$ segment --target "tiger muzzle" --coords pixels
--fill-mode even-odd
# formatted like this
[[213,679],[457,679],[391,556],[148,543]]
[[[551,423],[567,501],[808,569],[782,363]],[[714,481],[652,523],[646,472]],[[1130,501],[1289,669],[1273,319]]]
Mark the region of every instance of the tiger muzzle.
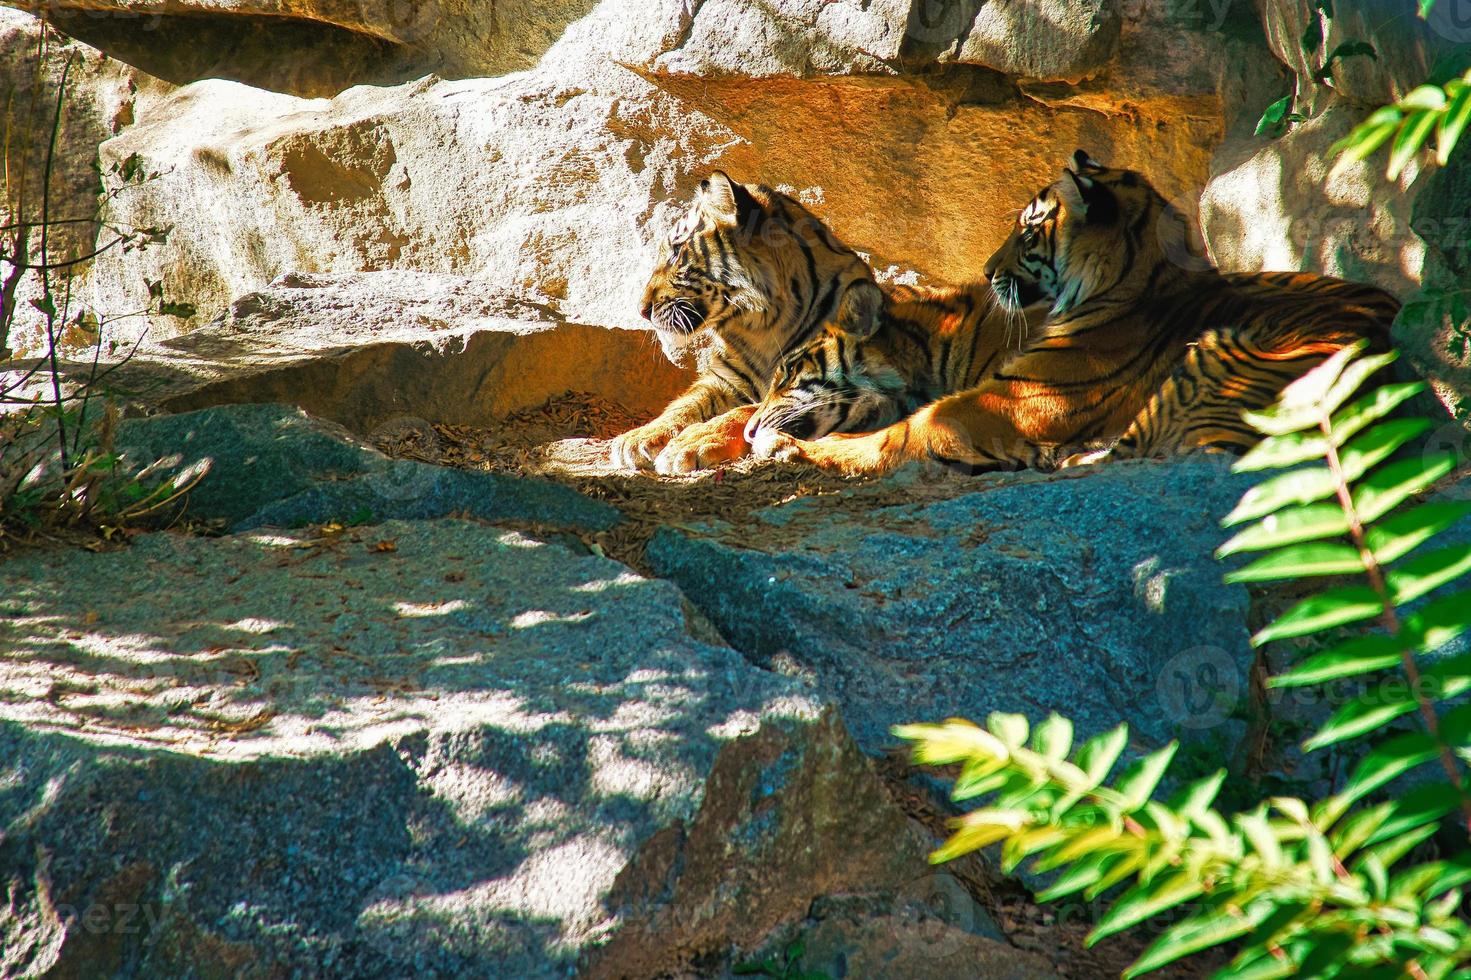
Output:
[[646,308],[646,316],[657,329],[683,335],[693,333],[703,325],[708,316],[708,312],[703,305],[693,300],[681,297],[659,301]]

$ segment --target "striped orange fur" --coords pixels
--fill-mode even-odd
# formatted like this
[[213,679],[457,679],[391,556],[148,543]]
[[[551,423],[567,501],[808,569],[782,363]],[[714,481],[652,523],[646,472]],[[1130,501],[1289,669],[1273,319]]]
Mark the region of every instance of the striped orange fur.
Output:
[[614,439],[611,449],[613,463],[627,467],[652,467],[664,472],[681,471],[685,459],[713,437],[741,432],[780,364],[830,325],[858,339],[875,331],[883,298],[867,264],[798,202],[765,186],[736,183],[717,171],[701,183],[691,207],[660,245],[657,263],[643,295],[643,315],[651,321],[666,355],[677,364],[692,354],[699,372],[696,381],[654,420]]
[[883,472],[911,460],[936,460],[971,471],[1055,466],[1066,460],[1170,455],[1198,450],[1244,451],[1257,439],[1240,414],[1270,404],[1284,386],[1345,346],[1367,338],[1375,348],[1384,348],[1399,302],[1378,288],[1307,274],[1225,275],[1197,259],[1184,261],[1171,234],[1179,225],[1164,199],[1137,172],[1102,167],[1080,150],[1060,180],[1039,192],[1020,214],[1008,239],[986,264],[993,291],[1012,310],[1042,299],[1052,304],[1037,340],[983,383],[932,403],[877,432],[805,440],[764,429],[755,445],[757,453],[804,460],[848,474]]

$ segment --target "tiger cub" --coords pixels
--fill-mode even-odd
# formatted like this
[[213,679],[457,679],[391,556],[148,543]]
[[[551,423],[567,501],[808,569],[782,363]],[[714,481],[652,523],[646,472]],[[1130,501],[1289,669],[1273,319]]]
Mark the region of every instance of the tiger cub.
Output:
[[660,244],[656,266],[642,296],[642,315],[651,322],[665,355],[677,365],[693,354],[698,372],[697,380],[652,421],[614,438],[610,450],[614,465],[669,473],[698,468],[705,460],[744,453],[743,429],[781,364],[830,326],[859,341],[877,330],[883,296],[864,260],[794,199],[764,186],[737,183],[718,170],[701,182],[690,209]]
[[1022,348],[1041,323],[1040,309],[1009,313],[998,305],[986,282],[954,287],[887,286],[880,326],[870,338],[859,342],[833,326],[779,368],[770,390],[747,425],[745,438],[754,444],[768,428],[802,439],[814,439],[830,433],[865,432],[883,428],[939,397],[972,387],[989,377]]
[[[803,460],[847,474],[883,472],[910,460],[936,460],[971,471],[1051,467],[1064,461],[1171,455],[1199,449],[1242,452],[1258,440],[1240,414],[1273,403],[1283,387],[1344,347],[1366,338],[1374,348],[1384,348],[1399,302],[1380,289],[1307,274],[1224,275],[1214,268],[1173,260],[1169,230],[1179,225],[1167,202],[1135,171],[1105,168],[1079,150],[1059,181],[1041,190],[1021,212],[1007,240],[985,265],[994,292],[1004,307],[1015,311],[1039,299],[1052,303],[1037,341],[978,386],[930,404],[877,432],[803,440],[768,427],[753,435],[757,455]],[[1111,446],[1078,458],[1072,454]]]

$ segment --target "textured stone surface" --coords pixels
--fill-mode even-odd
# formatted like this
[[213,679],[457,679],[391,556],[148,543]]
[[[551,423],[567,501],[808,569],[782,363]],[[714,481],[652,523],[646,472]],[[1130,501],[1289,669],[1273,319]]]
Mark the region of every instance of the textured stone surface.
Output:
[[956,60],[981,64],[1012,75],[1041,79],[1075,79],[1100,69],[1117,53],[1121,22],[1117,6],[1100,0],[994,0],[981,4],[955,55]]
[[287,527],[331,521],[373,524],[391,518],[430,518],[459,514],[489,520],[525,522],[588,530],[604,530],[618,521],[618,511],[557,484],[505,475],[448,469],[410,460],[390,460],[335,425],[318,420],[288,406],[265,404],[228,406],[181,414],[123,421],[115,443],[126,467],[136,470],[166,459],[176,471],[208,460],[210,469],[188,496],[185,512],[193,518],[246,528],[268,525]]
[[[137,309],[146,301],[145,280],[162,281],[168,297],[196,305],[196,317],[153,317],[149,337],[158,342],[205,325],[236,299],[286,273],[333,274],[392,269],[456,275],[485,283],[488,292],[541,304],[571,322],[634,327],[652,239],[664,231],[703,172],[718,165],[739,178],[792,187],[874,262],[941,279],[968,280],[1004,234],[1013,212],[1081,144],[1109,162],[1143,166],[1169,195],[1193,203],[1241,76],[1242,43],[1221,32],[1169,21],[1147,3],[1120,28],[1135,49],[1187,54],[1191,72],[1161,71],[1121,50],[1109,69],[1077,84],[1035,82],[968,62],[963,46],[975,19],[931,23],[931,5],[797,2],[767,5],[606,0],[567,27],[530,72],[502,77],[363,85],[329,98],[306,98],[226,80],[197,81],[149,102],[101,152],[106,167],[136,154],[162,176],[118,203],[120,221],[173,226],[167,246],[105,256],[78,291],[101,309]],[[1036,4],[1027,18],[1074,6],[1090,24],[1089,5]],[[119,322],[115,339],[130,340],[145,321]]]
[[[1199,459],[1165,464],[1125,464],[1049,477],[1036,475],[975,477],[973,492],[927,502],[922,471],[909,470],[894,479],[912,481],[916,501],[864,505],[861,498],[810,498],[759,513],[760,525],[731,529],[713,526],[661,530],[649,546],[648,561],[655,572],[680,584],[730,641],[760,663],[808,675],[837,700],[861,745],[874,752],[893,744],[890,725],[955,716],[982,719],[993,710],[1020,711],[1038,720],[1053,710],[1073,718],[1081,734],[1096,734],[1127,718],[1140,746],[1222,723],[1243,693],[1248,663],[1245,589],[1221,585],[1222,568],[1210,555],[1224,538],[1216,523],[1251,481],[1230,475],[1223,461]],[[903,482],[889,489],[902,502]]]
[[450,275],[391,270],[330,276],[287,274],[266,288],[241,297],[205,328],[142,348],[110,380],[111,388],[140,402],[180,411],[222,403],[276,401],[290,403],[368,434],[385,426],[434,422],[482,425],[574,390],[610,399],[636,412],[655,413],[690,380],[687,372],[673,367],[659,353],[648,334],[564,322],[543,305],[509,298],[476,281]]
[[[1330,19],[1311,0],[1267,0],[1259,9],[1270,48],[1297,80],[1257,92],[1243,104],[1214,156],[1211,179],[1200,198],[1201,223],[1212,256],[1224,268],[1243,271],[1299,269],[1373,282],[1407,301],[1394,334],[1410,365],[1431,379],[1443,404],[1464,421],[1464,403],[1471,386],[1471,351],[1463,340],[1471,322],[1456,323],[1444,298],[1465,283],[1468,233],[1464,161],[1457,156],[1442,174],[1428,149],[1411,162],[1396,181],[1386,179],[1387,146],[1363,162],[1334,171],[1333,145],[1375,109],[1439,74],[1443,79],[1471,65],[1471,35],[1462,1],[1439,3],[1428,21],[1419,20],[1411,0],[1351,0],[1333,5]],[[1252,132],[1265,105],[1291,91],[1298,93],[1293,110],[1308,117],[1275,140]],[[1377,57],[1355,56],[1335,63],[1330,85],[1311,81],[1327,54],[1349,40],[1372,44]],[[1302,39],[1313,21],[1326,31],[1317,52],[1305,52]]]
[[[1471,279],[1471,155],[1461,151],[1443,168],[1432,173],[1414,202],[1410,227],[1425,244],[1423,289],[1411,295],[1394,327],[1394,340],[1414,368],[1428,379],[1445,407],[1471,432],[1471,298],[1464,292]],[[1449,442],[1471,461],[1471,443],[1464,434]],[[1460,296],[1459,311],[1453,301]]]
[[[1418,18],[1416,0],[1342,0],[1331,5],[1331,16],[1325,16],[1322,7],[1311,0],[1265,0],[1260,5],[1263,27],[1274,55],[1306,83],[1321,69],[1328,54],[1347,42],[1366,42],[1374,48],[1375,57],[1355,56],[1335,62],[1331,75],[1333,90],[1348,99],[1367,104],[1381,104],[1395,100],[1426,80],[1439,55],[1455,45],[1471,42],[1471,23],[1456,25],[1458,0],[1446,0],[1440,12],[1428,21]],[[1306,51],[1303,40],[1314,21],[1322,37],[1315,50]]]
[[842,727],[793,681],[755,669],[733,651],[696,642],[687,631],[677,590],[610,563],[469,521],[387,523],[324,537],[255,533],[212,539],[149,534],[119,553],[16,556],[0,563],[0,775],[0,864],[9,900],[0,957],[6,975],[53,970],[60,976],[470,976],[562,977],[591,946],[607,946],[590,976],[652,975],[760,938],[823,893],[898,887],[923,865],[923,849]]
[[[65,68],[68,94],[62,102],[51,174],[52,203],[70,219],[96,217],[96,199],[100,192],[98,147],[133,121],[139,73],[85,45],[53,37],[42,50],[39,21],[27,14],[0,6],[0,105],[8,122],[0,125],[7,132],[5,176],[0,185],[0,227],[21,221],[38,222],[45,205],[41,194],[49,133],[57,110],[56,95]],[[19,284],[16,300],[19,311],[8,339],[0,335],[0,358],[7,347],[21,353],[40,350],[43,323],[28,303],[40,296],[39,284],[29,277]],[[73,259],[92,251],[100,229],[92,222],[70,221],[51,228],[48,247],[52,261]],[[0,263],[0,283],[10,275],[11,232],[6,230]],[[75,331],[63,337],[64,347],[86,346],[86,338]],[[31,235],[29,250],[39,257],[40,235]]]
[[1245,271],[1304,269],[1377,284],[1403,296],[1419,281],[1424,262],[1425,244],[1411,229],[1411,213],[1423,168],[1413,165],[1397,183],[1385,180],[1383,154],[1332,175],[1335,160],[1326,151],[1369,113],[1337,100],[1276,141],[1246,134],[1228,144],[1216,158],[1217,170],[1201,198],[1201,224],[1215,261],[1225,269]]
[[[25,9],[42,8],[62,29],[121,56],[160,77],[182,83],[206,77],[235,77],[261,86],[304,94],[337,81],[370,81],[370,73],[399,80],[433,70],[459,75],[490,75],[530,68],[572,23],[596,7],[597,0],[559,0],[553,4],[529,0],[103,0],[7,0]],[[279,45],[283,40],[302,55],[312,55],[312,64],[291,64]]]
[[959,927],[941,915],[910,912],[879,916],[843,908],[843,903],[829,902],[803,937],[806,949],[802,961],[805,969],[818,970],[830,977],[861,977],[867,980],[909,980],[920,977],[930,980],[1054,980],[1058,971],[1041,955],[1021,951],[1002,942]]

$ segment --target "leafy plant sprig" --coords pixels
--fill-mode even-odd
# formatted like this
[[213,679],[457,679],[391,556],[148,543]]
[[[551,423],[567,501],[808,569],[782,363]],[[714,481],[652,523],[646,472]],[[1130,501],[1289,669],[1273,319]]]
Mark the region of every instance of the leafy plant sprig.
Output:
[[[1462,754],[1471,743],[1471,707],[1442,705],[1471,689],[1471,654],[1434,656],[1471,627],[1471,592],[1416,603],[1471,571],[1471,545],[1418,550],[1471,513],[1471,501],[1435,500],[1398,509],[1457,465],[1452,452],[1396,456],[1431,423],[1389,416],[1424,385],[1394,383],[1350,401],[1364,383],[1394,358],[1350,348],[1290,386],[1273,408],[1247,416],[1268,438],[1236,464],[1241,471],[1286,469],[1249,490],[1224,523],[1243,527],[1219,551],[1260,555],[1227,577],[1235,582],[1357,575],[1364,584],[1334,586],[1295,605],[1252,638],[1255,646],[1357,624],[1375,628],[1301,662],[1271,684],[1289,688],[1354,677],[1368,683],[1365,693],[1340,708],[1304,746],[1310,751],[1363,738],[1401,720],[1418,719],[1418,729],[1396,733],[1364,754],[1339,792],[1315,804],[1282,795],[1229,817],[1214,806],[1226,774],[1221,770],[1162,800],[1155,794],[1177,750],[1173,742],[1110,777],[1128,741],[1126,725],[1074,747],[1072,724],[1055,714],[1033,728],[1023,716],[993,713],[984,729],[964,720],[897,727],[894,734],[912,742],[917,763],[961,766],[952,794],[959,802],[985,798],[987,804],[957,819],[953,835],[931,856],[938,863],[999,842],[1008,871],[1030,859],[1034,870],[1059,875],[1039,898],[1050,902],[1080,893],[1089,899],[1123,888],[1089,938],[1090,944],[1168,913],[1176,918],[1124,976],[1139,976],[1206,949],[1234,942],[1240,950],[1220,977],[1446,977],[1471,960],[1471,926],[1458,913],[1471,872],[1471,848],[1443,860],[1415,861],[1415,851],[1452,815],[1471,821]],[[1438,765],[1444,778],[1427,780],[1392,800],[1372,802],[1369,796],[1414,769]]]
[[1387,142],[1391,146],[1385,176],[1391,180],[1396,180],[1434,134],[1437,163],[1445,166],[1471,120],[1471,69],[1442,85],[1422,84],[1394,103],[1378,109],[1330,148],[1329,155],[1339,157],[1335,170],[1366,159]]

